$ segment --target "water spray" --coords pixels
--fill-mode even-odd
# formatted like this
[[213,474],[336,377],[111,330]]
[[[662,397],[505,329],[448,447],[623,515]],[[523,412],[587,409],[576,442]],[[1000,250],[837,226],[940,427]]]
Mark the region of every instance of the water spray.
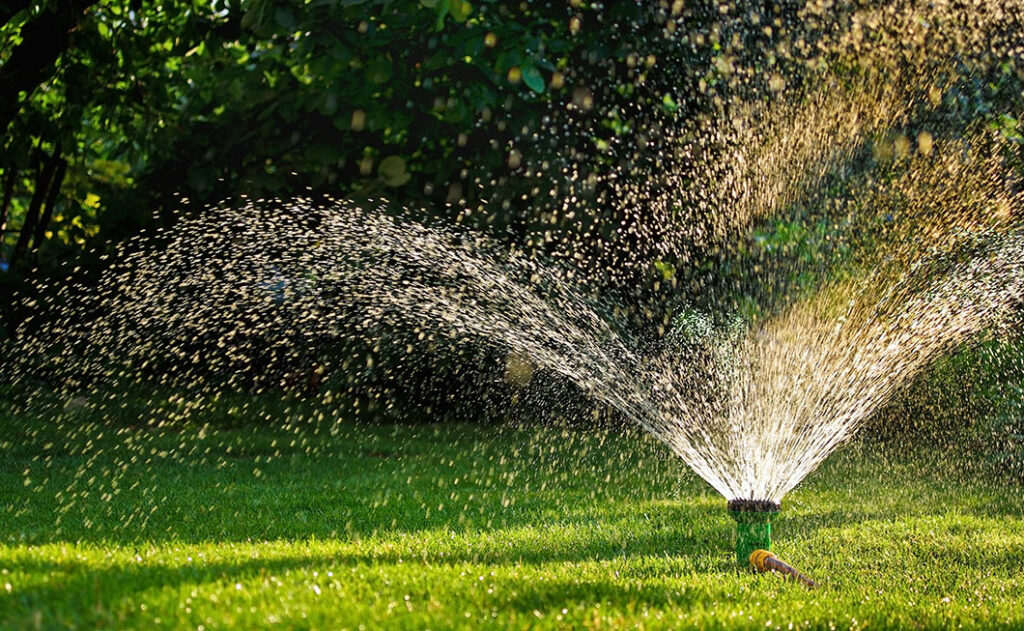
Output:
[[768,500],[734,499],[729,501],[727,505],[729,513],[737,523],[736,552],[737,563],[742,566],[747,565],[753,552],[759,550],[771,551],[771,518],[779,511],[780,507],[778,503]]
[[777,572],[795,580],[810,588],[816,587],[816,583],[811,579],[801,572],[780,559],[777,556],[766,550],[760,549],[752,552],[749,557],[749,562],[758,572]]

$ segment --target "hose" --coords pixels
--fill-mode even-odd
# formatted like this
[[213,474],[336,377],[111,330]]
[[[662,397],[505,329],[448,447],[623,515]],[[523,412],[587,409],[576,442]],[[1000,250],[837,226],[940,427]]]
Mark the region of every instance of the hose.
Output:
[[772,553],[762,549],[758,549],[751,553],[749,559],[750,565],[760,572],[774,572],[782,574],[799,582],[809,588],[815,588],[817,583],[801,572],[780,559]]

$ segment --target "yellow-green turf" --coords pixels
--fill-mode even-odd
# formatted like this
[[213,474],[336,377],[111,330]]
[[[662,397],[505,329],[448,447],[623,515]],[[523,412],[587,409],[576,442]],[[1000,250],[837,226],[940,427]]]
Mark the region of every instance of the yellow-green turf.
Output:
[[297,420],[286,409],[259,428],[186,424],[108,426],[73,405],[44,412],[0,414],[0,628],[256,629],[551,628],[1024,628],[1024,528],[1021,487],[1012,481],[962,470],[970,455],[905,446],[858,444],[844,448],[786,498],[773,530],[778,554],[820,582],[817,591],[735,567],[732,524],[719,497],[655,441],[624,430],[450,425],[399,425]]

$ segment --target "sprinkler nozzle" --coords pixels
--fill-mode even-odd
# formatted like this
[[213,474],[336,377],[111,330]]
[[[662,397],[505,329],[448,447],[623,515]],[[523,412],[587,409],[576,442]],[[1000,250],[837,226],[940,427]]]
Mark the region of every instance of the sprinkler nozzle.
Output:
[[738,512],[778,512],[780,509],[780,504],[771,500],[739,499],[728,500],[727,507],[729,511]]
[[783,574],[790,578],[799,582],[809,588],[816,588],[816,583],[804,574],[780,559],[772,553],[763,549],[754,550],[750,555],[749,560],[750,565],[760,572],[774,572]]
[[747,565],[751,553],[758,549],[771,550],[771,518],[780,508],[779,504],[770,500],[734,499],[728,502],[728,511],[737,524],[736,552],[737,562],[741,567]]

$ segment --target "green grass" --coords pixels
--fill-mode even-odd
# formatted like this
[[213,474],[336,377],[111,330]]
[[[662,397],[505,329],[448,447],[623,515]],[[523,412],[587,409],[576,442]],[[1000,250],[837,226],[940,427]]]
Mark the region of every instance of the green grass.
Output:
[[170,426],[103,429],[84,411],[66,411],[57,406],[0,418],[0,628],[323,628],[733,628],[843,628],[1024,627],[1024,531],[1020,486],[959,471],[963,454],[854,445],[840,452],[787,498],[773,529],[778,554],[820,581],[814,592],[771,575],[755,576],[734,566],[732,525],[721,499],[652,440],[620,432],[482,426],[381,426],[288,420],[273,428]]

